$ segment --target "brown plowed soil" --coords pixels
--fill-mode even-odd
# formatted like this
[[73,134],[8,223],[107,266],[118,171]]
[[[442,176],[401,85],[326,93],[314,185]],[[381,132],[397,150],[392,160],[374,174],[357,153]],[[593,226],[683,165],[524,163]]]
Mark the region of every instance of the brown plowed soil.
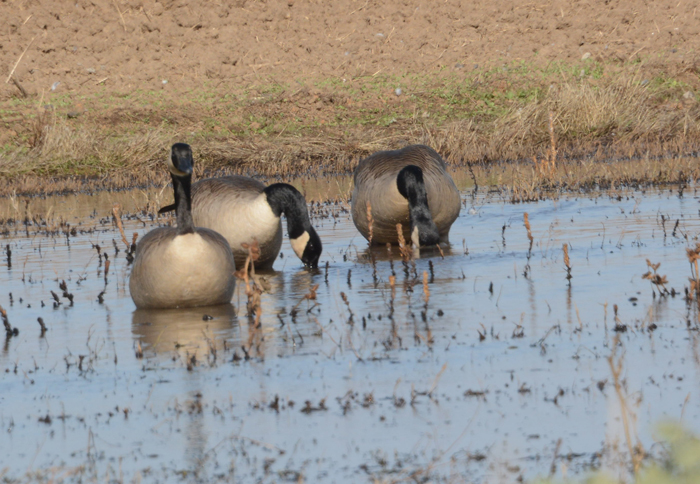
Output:
[[13,75],[29,94],[72,92],[85,94],[105,90],[123,94],[138,90],[162,89],[177,92],[200,88],[251,84],[262,78],[279,82],[302,78],[350,78],[364,75],[442,72],[521,60],[542,64],[557,60],[577,60],[590,55],[592,59],[628,61],[637,57],[662,64],[693,66],[698,59],[700,20],[696,2],[681,0],[559,0],[536,2],[509,0],[430,1],[338,0],[233,1],[69,0],[1,0],[0,5],[0,69],[3,99],[16,95],[18,87],[5,81],[19,59]]

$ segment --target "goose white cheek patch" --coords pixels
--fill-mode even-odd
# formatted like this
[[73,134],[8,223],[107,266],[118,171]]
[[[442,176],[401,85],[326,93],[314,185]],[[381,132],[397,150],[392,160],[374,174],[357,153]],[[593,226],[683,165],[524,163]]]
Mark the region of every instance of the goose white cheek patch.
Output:
[[186,173],[182,171],[175,167],[173,163],[171,158],[168,158],[167,161],[168,166],[171,173],[176,176],[179,176],[183,177],[188,175],[192,173]]
[[302,235],[294,239],[290,239],[291,245],[296,255],[300,258],[302,258],[305,249],[310,238],[309,233],[305,231]]
[[411,239],[414,246],[414,247],[418,247],[420,246],[419,239],[419,234],[418,227],[414,227],[411,235]]

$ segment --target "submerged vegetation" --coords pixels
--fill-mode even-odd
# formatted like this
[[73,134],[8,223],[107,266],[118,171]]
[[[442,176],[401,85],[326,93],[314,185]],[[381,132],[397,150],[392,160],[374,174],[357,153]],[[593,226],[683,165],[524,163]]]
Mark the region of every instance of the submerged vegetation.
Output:
[[583,480],[568,480],[564,481],[550,480],[544,482],[551,484],[562,482],[570,483],[577,482],[584,482],[588,484],[619,484],[623,483],[644,484],[688,484],[700,482],[700,440],[679,423],[666,422],[658,426],[659,437],[665,444],[664,454],[645,467],[641,468],[633,479],[615,479],[607,473],[600,472]]
[[[116,188],[162,182],[157,163],[174,140],[193,144],[203,170],[281,176],[351,172],[359,158],[381,149],[391,149],[412,143],[426,143],[437,149],[454,165],[469,164],[486,171],[480,183],[499,184],[518,192],[560,187],[573,188],[602,185],[661,183],[683,184],[698,177],[696,163],[682,162],[682,156],[695,156],[700,138],[700,108],[691,81],[698,78],[693,72],[665,73],[646,66],[644,62],[621,65],[603,64],[591,60],[573,64],[553,63],[543,68],[518,62],[495,69],[464,68],[436,75],[370,76],[347,79],[330,78],[297,80],[284,84],[263,77],[249,87],[213,86],[204,91],[173,93],[166,91],[139,91],[118,96],[107,91],[89,96],[50,94],[39,99],[18,97],[2,101],[2,123],[7,132],[0,140],[0,176],[11,180],[2,193],[76,190],[75,179],[90,179],[90,187]],[[554,138],[560,164],[544,171],[531,161],[545,154]],[[59,180],[58,185],[44,184],[47,177]],[[516,194],[515,199],[533,198]]]

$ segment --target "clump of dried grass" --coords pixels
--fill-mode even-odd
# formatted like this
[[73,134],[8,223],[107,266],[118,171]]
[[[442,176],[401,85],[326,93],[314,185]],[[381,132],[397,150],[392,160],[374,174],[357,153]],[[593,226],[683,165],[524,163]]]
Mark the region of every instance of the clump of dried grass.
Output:
[[[616,186],[621,184],[682,183],[689,178],[697,179],[700,172],[695,162],[683,162],[682,153],[693,153],[698,147],[700,136],[700,103],[689,106],[660,106],[654,92],[632,79],[599,86],[583,83],[567,83],[557,88],[552,88],[542,100],[516,108],[494,122],[491,131],[471,120],[440,128],[424,130],[421,138],[442,153],[449,154],[453,162],[467,162],[482,166],[495,179],[511,189],[513,201],[539,200],[547,190]],[[483,160],[518,160],[535,159],[534,170],[519,162],[489,166]],[[548,145],[546,156],[540,160],[541,147]]]
[[[378,150],[397,148],[410,143],[423,143],[432,146],[454,164],[486,164],[491,176],[484,184],[503,184],[511,189],[513,201],[539,199],[548,190],[635,183],[674,183],[698,175],[698,167],[686,166],[679,172],[675,154],[692,153],[700,147],[700,103],[670,100],[675,94],[644,86],[635,77],[620,77],[592,82],[583,80],[554,84],[535,100],[511,105],[497,116],[421,123],[401,121],[387,127],[306,127],[303,136],[288,134],[264,135],[254,134],[226,139],[199,137],[194,141],[189,129],[159,125],[128,132],[129,124],[107,126],[88,120],[67,120],[54,112],[43,110],[36,118],[26,147],[0,155],[0,176],[12,179],[1,194],[33,192],[70,191],[88,188],[122,188],[163,182],[167,179],[159,163],[173,141],[189,141],[194,145],[197,162],[197,173],[252,173],[288,177],[303,174],[334,174],[351,172],[360,158]],[[42,186],[47,176],[58,178],[46,188]],[[647,166],[629,168],[641,159]],[[523,160],[537,160],[534,168]]]
[[0,174],[11,175],[29,175],[74,176],[78,175],[101,176],[115,174],[131,174],[137,168],[142,174],[145,169],[150,172],[161,158],[170,140],[162,128],[149,129],[139,133],[119,136],[114,136],[94,126],[75,126],[51,111],[44,111],[36,117],[29,152],[18,151],[8,156],[0,157]]
[[556,155],[557,157],[556,143],[554,133],[554,116],[551,111],[549,114],[549,129],[551,141],[551,145],[546,157],[538,160],[537,156],[533,156],[533,160],[537,172],[541,177],[546,178],[553,176],[556,169]]

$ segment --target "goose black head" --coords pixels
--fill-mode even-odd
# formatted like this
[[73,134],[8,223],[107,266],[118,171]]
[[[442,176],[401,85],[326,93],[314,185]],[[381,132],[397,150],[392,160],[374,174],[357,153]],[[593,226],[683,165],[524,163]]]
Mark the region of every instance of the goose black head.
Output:
[[191,176],[193,172],[193,159],[191,147],[187,144],[183,143],[175,143],[171,149],[171,156],[168,165],[170,171],[173,176],[180,177],[184,177]]
[[400,194],[407,199],[409,207],[409,213],[411,224],[411,237],[413,244],[420,247],[424,247],[434,245],[438,243],[440,239],[439,231],[433,220],[429,207],[426,189],[422,171],[419,167],[412,165],[408,165],[400,171],[397,177],[397,187]]
[[277,183],[264,188],[268,203],[273,213],[278,217],[284,212],[287,219],[287,226],[290,242],[295,253],[308,268],[316,268],[322,251],[322,244],[320,238],[311,224],[304,196],[293,186],[285,183]]
[[311,225],[298,237],[290,240],[293,249],[304,265],[309,268],[314,269],[318,267],[318,261],[322,253],[322,244],[320,238],[315,230]]

